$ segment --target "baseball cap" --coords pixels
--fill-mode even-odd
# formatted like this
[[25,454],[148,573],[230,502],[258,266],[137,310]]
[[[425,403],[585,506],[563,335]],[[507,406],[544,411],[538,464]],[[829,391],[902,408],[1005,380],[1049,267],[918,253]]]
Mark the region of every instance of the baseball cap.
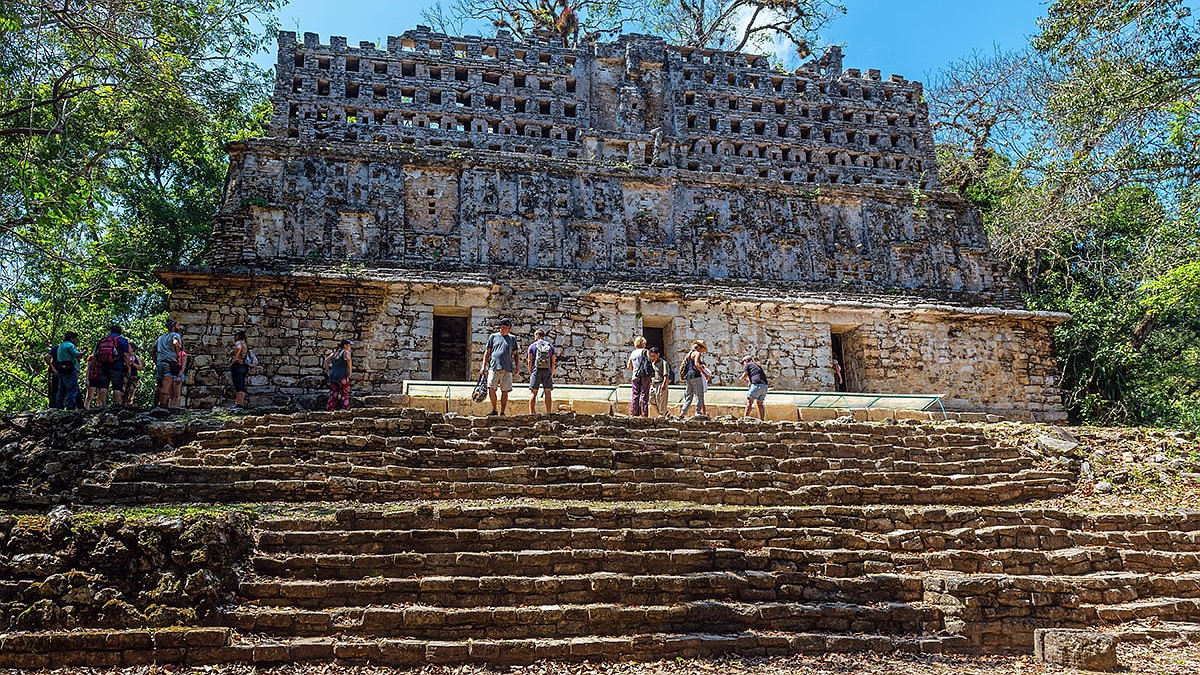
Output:
[[351,347],[354,343],[350,340],[346,339],[344,339],[339,342],[339,346],[351,345]]
[[510,327],[513,325],[511,319],[505,318],[499,321],[498,325],[501,326],[506,326]]
[[752,361],[753,361],[753,357],[748,355],[744,356],[741,360],[742,363],[746,363]]

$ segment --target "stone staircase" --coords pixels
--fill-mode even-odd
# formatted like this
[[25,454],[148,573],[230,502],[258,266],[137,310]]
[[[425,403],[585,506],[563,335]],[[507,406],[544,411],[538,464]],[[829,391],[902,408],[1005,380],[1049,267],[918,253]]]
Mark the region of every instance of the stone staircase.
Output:
[[462,499],[525,498],[621,501],[679,501],[703,504],[784,506],[819,504],[1002,504],[1061,495],[1073,489],[1073,474],[1039,469],[1012,448],[1002,447],[973,428],[924,424],[820,424],[692,421],[675,424],[644,419],[585,416],[471,418],[399,409],[380,409],[351,414],[310,413],[298,420],[284,414],[242,419],[221,430],[200,433],[197,441],[158,461],[124,467],[116,472],[110,484],[83,486],[84,497],[100,503],[120,504],[189,501],[400,501],[418,499]]
[[[99,504],[192,501],[294,503],[257,523],[257,547],[239,591],[239,602],[212,619],[217,626],[177,631],[114,631],[14,635],[0,643],[0,666],[44,667],[146,663],[273,663],[327,661],[403,666],[437,663],[525,664],[544,659],[655,659],[735,653],[754,656],[843,651],[1029,653],[1037,627],[1104,627],[1132,640],[1200,638],[1200,513],[1093,515],[1016,504],[1065,494],[1075,485],[1071,472],[1047,471],[973,427],[946,424],[774,423],[715,421],[669,422],[586,416],[471,418],[391,409],[245,417],[151,461],[117,469],[110,483],[86,486],[89,499]],[[345,501],[308,510],[297,501]]]

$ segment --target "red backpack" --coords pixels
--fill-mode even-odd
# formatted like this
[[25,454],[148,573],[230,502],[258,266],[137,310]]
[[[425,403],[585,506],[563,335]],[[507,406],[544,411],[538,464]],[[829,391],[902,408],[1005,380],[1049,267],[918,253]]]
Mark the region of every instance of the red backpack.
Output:
[[106,365],[114,363],[120,359],[119,342],[119,336],[110,335],[101,339],[98,343],[96,349],[96,354],[99,362]]

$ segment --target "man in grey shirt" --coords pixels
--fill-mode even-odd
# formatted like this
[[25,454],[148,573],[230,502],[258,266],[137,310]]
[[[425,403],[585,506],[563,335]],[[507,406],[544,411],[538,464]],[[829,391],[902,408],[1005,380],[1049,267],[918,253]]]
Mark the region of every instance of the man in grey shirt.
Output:
[[515,369],[514,356],[517,351],[517,340],[510,335],[512,324],[510,319],[502,319],[499,323],[497,332],[490,335],[486,344],[481,373],[487,370],[487,384],[492,407],[489,416],[497,415],[497,397],[496,388],[500,389],[499,415],[505,415],[507,408],[509,393],[513,388],[513,378]]

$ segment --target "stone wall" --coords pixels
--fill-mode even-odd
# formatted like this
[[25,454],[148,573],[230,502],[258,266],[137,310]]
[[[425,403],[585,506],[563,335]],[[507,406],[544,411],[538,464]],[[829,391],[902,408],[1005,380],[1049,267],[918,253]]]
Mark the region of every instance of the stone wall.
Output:
[[204,622],[216,608],[234,601],[241,569],[253,547],[249,516],[233,512],[217,515],[127,516],[96,514],[0,517],[0,625],[6,630],[41,630],[63,627],[134,627],[192,625]]
[[967,304],[1020,305],[1006,277],[990,257],[979,213],[948,192],[921,194],[917,204],[910,192],[874,187],[800,188],[780,183],[685,172],[621,172],[609,167],[544,161],[514,165],[510,157],[473,151],[468,155],[407,150],[369,151],[262,141],[232,147],[230,183],[213,238],[214,259],[220,265],[276,265],[309,261],[352,261],[429,266],[444,269],[492,265],[538,269],[572,269],[629,277],[672,275],[682,280],[741,279],[784,281],[841,288],[894,289]]
[[546,328],[561,350],[557,380],[563,383],[616,384],[628,378],[623,366],[633,339],[647,326],[662,327],[669,357],[677,363],[693,339],[705,339],[720,385],[736,384],[741,356],[753,353],[764,365],[776,390],[833,390],[831,333],[842,333],[855,390],[867,392],[946,394],[948,408],[1019,416],[1056,417],[1056,373],[1051,352],[1051,326],[1060,318],[1013,310],[970,311],[897,300],[888,305],[861,300],[807,297],[773,289],[679,287],[668,284],[594,283],[467,274],[439,277],[423,272],[394,270],[391,277],[337,278],[328,269],[308,275],[221,275],[215,278],[226,294],[214,299],[210,289],[215,277],[182,271],[169,277],[174,313],[185,325],[185,343],[195,359],[195,375],[187,390],[190,405],[217,404],[229,398],[225,359],[234,329],[245,328],[263,365],[250,376],[251,396],[306,397],[323,391],[320,360],[340,337],[355,340],[356,394],[399,394],[405,379],[430,379],[434,315],[469,316],[470,372],[479,371],[484,341],[500,318],[511,317],[519,344],[528,345],[535,328]]
[[116,464],[131,461],[190,441],[196,433],[213,423],[203,420],[165,421],[151,413],[140,413],[126,407],[120,410],[96,409],[85,411],[52,410],[0,416],[0,474],[6,478],[0,486],[0,507],[11,509],[45,508],[51,505],[76,502],[81,484],[105,480],[109,469]]

